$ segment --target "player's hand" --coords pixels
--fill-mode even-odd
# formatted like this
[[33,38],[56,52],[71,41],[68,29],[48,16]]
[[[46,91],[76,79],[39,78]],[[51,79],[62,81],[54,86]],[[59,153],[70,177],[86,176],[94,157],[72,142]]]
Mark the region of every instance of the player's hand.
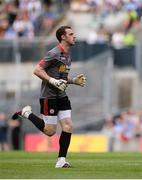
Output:
[[83,87],[86,85],[86,80],[87,80],[85,76],[82,74],[80,74],[78,75],[72,79],[73,83],[74,84],[79,85]]
[[49,83],[56,87],[57,88],[62,91],[66,91],[65,90],[67,86],[67,81],[62,79],[56,80],[58,79],[52,78],[50,78],[49,81]]

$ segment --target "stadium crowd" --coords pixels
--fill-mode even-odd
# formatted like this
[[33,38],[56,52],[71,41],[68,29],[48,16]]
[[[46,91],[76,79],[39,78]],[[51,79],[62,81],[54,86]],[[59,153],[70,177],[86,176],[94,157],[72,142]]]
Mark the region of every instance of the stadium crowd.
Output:
[[[33,38],[36,36],[43,36],[48,34],[62,18],[63,14],[66,14],[67,6],[71,11],[78,12],[88,12],[94,14],[95,18],[93,23],[92,21],[92,25],[97,23],[97,29],[90,28],[90,32],[88,38],[93,42],[105,42],[111,40],[113,45],[120,46],[125,43],[134,43],[133,34],[128,34],[130,37],[124,38],[127,32],[128,33],[131,28],[140,24],[142,15],[142,0],[99,0],[101,1],[95,0],[70,0],[66,1],[44,0],[0,0],[0,38],[7,38],[24,37]],[[66,16],[63,17],[66,18]]]
[[77,1],[73,0],[70,7],[73,12],[85,12],[94,14],[94,20],[92,23],[87,26],[90,26],[90,31],[88,35],[88,42],[93,44],[97,42],[98,43],[111,42],[111,44],[117,48],[120,48],[126,45],[134,45],[135,41],[135,34],[134,34],[130,31],[131,29],[141,25],[142,9],[142,1],[140,0],[99,0],[101,1],[95,0],[79,0]]
[[101,132],[105,134],[109,137],[109,150],[112,151],[114,150],[114,145],[115,141],[119,141],[121,144],[126,145],[127,149],[128,147],[129,141],[130,143],[134,140],[135,141],[141,137],[142,135],[142,111],[140,110],[127,110],[129,111],[125,111],[117,115],[110,115],[107,117],[106,117],[104,125]]
[[48,34],[52,29],[61,17],[61,15],[64,13],[60,13],[61,9],[60,7],[61,7],[59,3],[51,0],[1,0],[0,3],[0,37],[3,38],[9,38],[24,37],[33,38],[36,36],[43,36]]

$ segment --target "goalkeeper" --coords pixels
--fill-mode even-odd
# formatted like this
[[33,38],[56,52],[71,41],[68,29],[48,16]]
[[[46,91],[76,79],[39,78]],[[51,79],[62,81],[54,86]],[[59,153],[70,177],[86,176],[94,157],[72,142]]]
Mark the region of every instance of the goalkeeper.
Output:
[[39,61],[34,70],[34,74],[42,80],[40,96],[40,108],[42,119],[32,113],[32,109],[31,106],[25,106],[20,112],[16,112],[13,116],[13,120],[19,117],[17,116],[22,116],[28,119],[41,131],[48,136],[52,136],[56,133],[57,123],[58,121],[62,129],[62,131],[59,140],[59,148],[58,159],[55,165],[56,168],[69,168],[70,166],[69,162],[66,161],[67,152],[69,147],[72,133],[73,130],[71,116],[71,104],[69,99],[65,92],[67,85],[72,84],[78,85],[83,87],[86,83],[86,78],[83,74],[79,74],[79,75],[73,78],[69,78],[68,74],[70,69],[71,64],[71,60],[69,52],[71,45],[72,47],[75,43],[76,38],[73,31],[71,27],[67,26],[61,26],[56,32],[56,37],[59,42],[59,44],[49,51],[48,51],[43,59]]

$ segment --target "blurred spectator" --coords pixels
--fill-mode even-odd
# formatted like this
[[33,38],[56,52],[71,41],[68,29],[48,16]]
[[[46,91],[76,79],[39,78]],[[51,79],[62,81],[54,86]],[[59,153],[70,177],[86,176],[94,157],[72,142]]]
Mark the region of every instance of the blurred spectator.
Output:
[[127,110],[129,111],[125,111],[116,116],[112,116],[106,117],[105,122],[103,127],[102,132],[103,133],[108,136],[109,140],[109,151],[137,151],[139,150],[139,146],[140,140],[142,133],[142,111]]
[[118,118],[114,127],[115,134],[117,138],[118,138],[122,141],[125,142],[133,138],[134,136],[134,125],[132,121],[130,121],[129,117],[127,113],[128,112],[125,112],[121,114],[120,117],[121,118]]
[[77,0],[72,0],[70,7],[71,9],[72,10],[77,12],[82,11],[82,12],[85,11],[83,12],[88,11],[90,10],[89,4],[87,4],[86,0],[81,0],[75,1]]
[[134,10],[128,10],[127,15],[128,13],[128,20],[126,30],[132,29],[130,28],[135,25],[136,22],[137,24],[138,20],[138,15],[136,11]]
[[53,9],[46,11],[42,14],[42,15],[40,27],[40,31],[41,31],[40,35],[45,35],[49,33],[53,27],[56,19],[56,14],[51,10]]
[[138,18],[141,22],[142,12],[142,1],[141,0],[137,2],[137,6],[138,6],[136,10],[138,17]]
[[106,135],[108,138],[108,144],[109,142],[108,147],[108,149],[111,153],[113,150],[115,137],[114,134],[114,128],[113,117],[112,116],[108,116],[105,120],[104,127],[103,125],[102,133]]
[[111,44],[115,49],[119,49],[124,47],[124,41],[123,43],[124,37],[124,33],[121,28],[120,29],[116,29],[118,30],[116,31],[112,34],[111,40]]
[[92,44],[96,43],[101,44],[108,43],[109,39],[109,36],[103,25],[100,25],[97,30],[92,30],[90,31],[88,36],[86,40],[88,44]]
[[37,19],[38,19],[42,12],[42,6],[41,1],[37,0],[33,0],[29,1],[29,2],[27,6],[27,8],[29,16],[30,21],[31,21],[35,28],[36,28]]
[[22,125],[21,120],[15,119],[17,120],[12,120],[10,121],[11,133],[11,141],[12,149],[15,150],[20,150],[21,148],[21,144],[22,140],[21,137],[22,139],[21,125]]
[[19,0],[19,8],[22,10],[26,10],[27,8],[27,6],[30,0]]
[[18,7],[19,7],[19,1],[17,0],[18,1],[14,0],[11,0],[13,1],[8,1],[5,5],[4,11],[5,11],[6,14],[7,12],[8,23],[9,21],[9,26],[12,26],[13,22],[14,22],[19,11],[20,11]]
[[0,38],[3,38],[6,30],[8,27],[8,21],[7,16],[8,15],[4,14],[0,16]]
[[107,43],[109,39],[108,34],[103,25],[100,25],[100,26],[97,31],[97,43]]
[[91,30],[88,35],[87,39],[86,40],[88,44],[95,44],[97,41],[98,36],[96,31],[95,30]]
[[0,113],[0,151],[5,151],[9,150],[8,139],[8,125],[5,113],[1,112]]
[[141,111],[136,111],[130,110],[128,111],[129,121],[133,124],[134,128],[134,137],[140,137],[142,133],[141,120]]
[[13,27],[9,26],[5,32],[4,35],[5,39],[14,39],[18,37],[17,33],[14,31]]
[[123,41],[124,46],[131,46],[135,45],[135,39],[134,35],[131,31],[127,31],[127,29],[124,34]]
[[18,37],[24,37],[33,38],[34,36],[34,27],[29,18],[28,12],[26,10],[21,12],[17,15],[16,19],[13,24],[13,28],[15,32],[16,32]]

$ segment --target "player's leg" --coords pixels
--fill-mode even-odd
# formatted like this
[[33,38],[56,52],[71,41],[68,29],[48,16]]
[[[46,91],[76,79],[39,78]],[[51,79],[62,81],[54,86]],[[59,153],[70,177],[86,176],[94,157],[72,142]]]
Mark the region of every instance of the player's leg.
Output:
[[16,112],[12,117],[12,119],[15,119],[19,117],[26,118],[30,120],[37,128],[45,134],[49,136],[53,136],[54,135],[56,131],[57,117],[57,110],[55,100],[45,99],[40,99],[41,113],[43,117],[43,119],[39,118],[39,117],[32,113],[32,108],[29,106],[25,106],[20,112]]
[[46,99],[40,99],[40,112],[42,115],[43,120],[45,125],[44,128],[43,132],[47,135],[49,136],[53,136],[56,132],[57,122],[57,100],[55,99],[50,99],[44,98]]
[[56,133],[57,123],[57,116],[49,116],[41,115],[43,116],[44,124],[45,122],[44,131],[43,129],[44,134],[49,135],[47,136],[52,136]]
[[58,160],[56,164],[56,168],[66,167],[66,168],[70,167],[70,165],[66,160],[66,158],[67,154],[71,139],[72,131],[72,122],[70,118],[64,118],[60,120],[59,121],[62,128],[62,130],[59,140],[59,147]]
[[71,107],[70,102],[67,97],[63,98],[59,100],[60,107],[60,111],[58,113],[58,119],[61,126],[62,130],[59,140],[59,149],[58,160],[55,167],[57,168],[68,167],[66,168],[70,167],[70,165],[67,161],[66,163],[66,158],[68,150],[70,143],[73,127],[72,125],[71,114]]
[[39,130],[43,132],[45,124],[43,120],[44,119],[39,118],[39,117],[32,113],[32,109],[31,106],[26,106],[22,109],[23,110],[15,113],[14,114],[12,117],[12,119],[17,119],[21,118],[21,119],[25,118],[30,120]]

